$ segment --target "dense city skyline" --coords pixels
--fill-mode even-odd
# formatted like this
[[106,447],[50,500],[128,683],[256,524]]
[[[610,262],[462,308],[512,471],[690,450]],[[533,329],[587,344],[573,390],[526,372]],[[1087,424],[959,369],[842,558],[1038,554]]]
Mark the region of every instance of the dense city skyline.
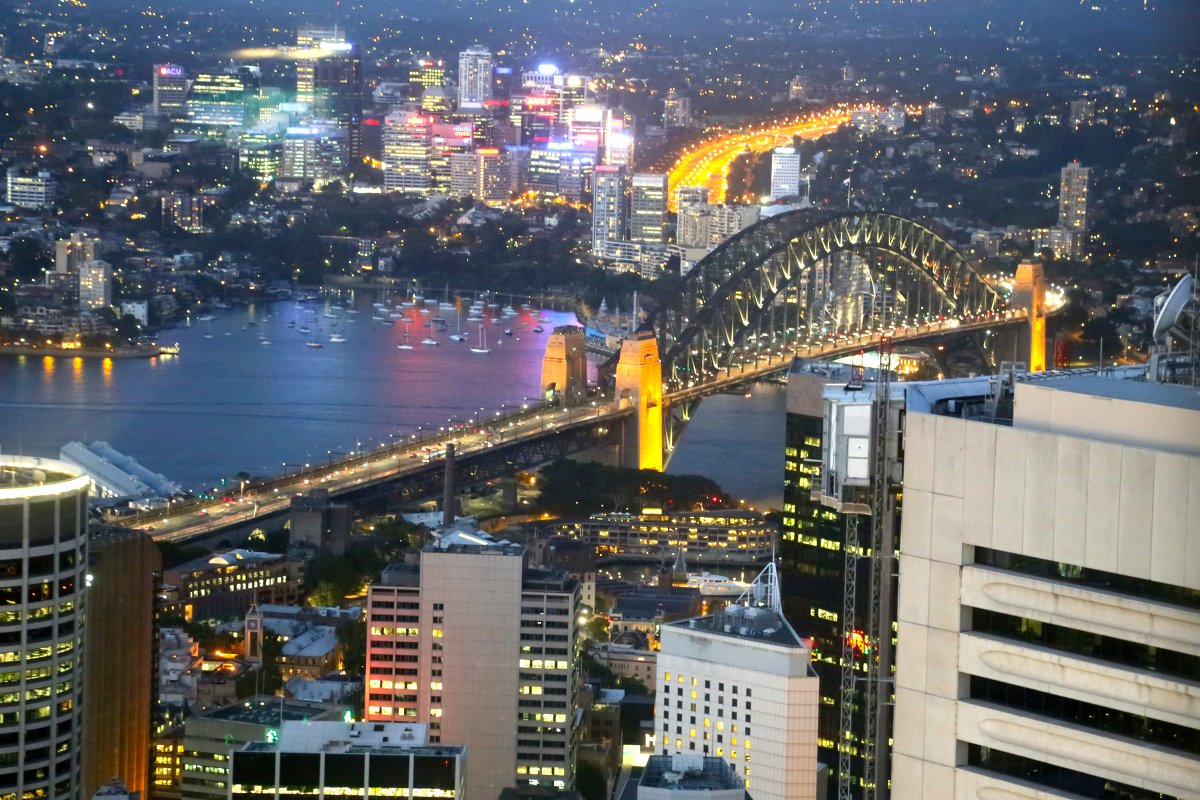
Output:
[[0,800],[231,800],[395,796],[489,800],[929,800],[972,797],[1175,800],[1200,796],[1200,193],[1200,12],[1190,0],[749,0],[485,0],[350,2],[14,0],[0,24]]

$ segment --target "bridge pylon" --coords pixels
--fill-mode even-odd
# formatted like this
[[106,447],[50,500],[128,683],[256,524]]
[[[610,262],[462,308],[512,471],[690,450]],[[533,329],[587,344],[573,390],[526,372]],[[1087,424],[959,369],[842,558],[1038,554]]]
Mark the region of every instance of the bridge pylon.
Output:
[[1033,372],[1041,372],[1046,370],[1046,317],[1045,294],[1046,284],[1043,266],[1039,261],[1026,260],[1019,263],[1016,273],[1012,296],[1012,306],[1028,308],[1028,329],[1025,333],[1028,337],[1028,371]]
[[542,364],[541,387],[544,399],[554,395],[565,405],[574,405],[587,395],[587,367],[584,330],[576,326],[558,326],[548,338]]
[[657,340],[652,330],[646,325],[624,340],[616,367],[615,394],[621,408],[636,408],[636,413],[627,421],[622,448],[622,466],[661,471],[663,467],[663,391],[662,368]]

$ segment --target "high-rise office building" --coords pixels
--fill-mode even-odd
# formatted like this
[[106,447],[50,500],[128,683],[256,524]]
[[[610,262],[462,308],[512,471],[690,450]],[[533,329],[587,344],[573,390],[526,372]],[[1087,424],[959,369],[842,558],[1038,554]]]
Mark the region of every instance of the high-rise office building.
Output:
[[223,137],[230,128],[242,126],[245,121],[247,89],[243,75],[227,72],[199,72],[192,84],[186,104],[186,118],[187,128],[190,132],[212,137]]
[[87,563],[87,476],[65,463],[39,458],[0,455],[0,609],[0,681],[5,685],[0,723],[0,793],[17,797],[74,798],[81,792],[80,779],[84,615],[83,602]]
[[361,56],[355,45],[343,42],[336,43],[324,42],[322,47],[326,54],[314,61],[313,68],[313,93],[312,114],[314,119],[331,123],[346,131],[347,157],[348,168],[352,172],[359,168],[362,162],[363,80]]
[[450,195],[456,198],[470,197],[490,205],[500,205],[508,202],[516,188],[515,171],[508,153],[498,148],[480,148],[472,152],[453,153],[450,157]]
[[312,107],[315,99],[315,57],[324,51],[323,43],[345,43],[345,31],[336,25],[331,27],[307,24],[297,28],[296,45],[296,101]]
[[797,197],[800,193],[801,163],[801,154],[793,147],[779,147],[772,151],[770,198],[775,199],[781,199],[787,197]]
[[991,413],[954,416],[955,405],[942,403],[916,414],[910,403],[905,426],[904,512],[900,550],[900,581],[892,796],[897,798],[1034,797],[1109,798],[1196,797],[1200,781],[1200,720],[1196,679],[1200,671],[1200,462],[1200,397],[1194,388],[1118,379],[1131,371],[1120,367],[1109,376],[1078,374],[1018,379],[1014,388],[997,381]]
[[279,173],[282,165],[283,139],[282,131],[276,129],[249,130],[240,136],[238,142],[238,160],[239,170],[245,175],[261,182],[272,181]]
[[107,308],[112,305],[112,268],[107,262],[100,260],[93,260],[80,265],[78,274],[79,278],[78,282],[79,290],[78,299],[80,311],[89,312]]
[[474,45],[459,54],[458,81],[458,110],[463,111],[478,111],[483,109],[485,102],[492,98],[492,85],[493,57],[489,49],[481,45]]
[[89,541],[89,583],[87,590],[88,623],[86,628],[84,688],[88,707],[83,720],[83,775],[81,796],[89,796],[117,775],[131,791],[147,796],[150,785],[148,771],[151,740],[151,711],[155,685],[154,658],[156,648],[155,601],[162,563],[157,545],[141,531],[115,529],[91,534]]
[[188,81],[185,69],[181,65],[169,64],[158,64],[153,67],[153,89],[152,112],[164,115],[173,120],[181,119],[184,115],[188,91]]
[[605,122],[603,132],[603,147],[604,163],[632,169],[636,152],[635,120],[633,115],[621,109],[605,109]]
[[466,745],[470,766],[466,800],[493,800],[502,789],[520,784],[571,788],[579,734],[577,712],[580,691],[576,635],[580,598],[579,582],[562,572],[525,568],[525,548],[481,534],[453,530],[420,552],[418,564],[392,564],[368,590],[366,720],[379,722],[400,721],[429,722],[429,743]]
[[662,626],[656,685],[658,710],[655,733],[660,753],[721,757],[731,764],[755,800],[816,800],[818,778],[817,737],[818,679],[812,668],[810,647],[791,627],[782,614],[775,565],[771,563],[742,597],[716,614]]
[[284,135],[280,179],[294,183],[311,182],[315,189],[346,173],[348,147],[346,130],[333,125],[289,126]]
[[432,117],[407,111],[397,111],[384,118],[383,145],[383,168],[384,190],[390,192],[426,193],[430,189],[432,182],[430,129],[432,122]]
[[[842,616],[843,610],[845,517],[821,503],[814,491],[820,486],[825,386],[844,386],[851,381],[853,369],[848,365],[794,361],[788,375],[783,506],[779,546],[781,591],[784,612],[795,629],[813,645],[813,666],[819,678],[820,703],[818,714],[819,759],[832,767],[838,764],[840,689],[842,661]],[[855,708],[846,746],[851,748],[852,796],[861,797],[864,768],[861,756],[861,731],[863,727],[863,707]],[[866,560],[860,560],[855,630],[866,631],[869,598]]]
[[419,97],[420,90],[445,87],[447,80],[447,66],[445,60],[435,59],[427,56],[414,62],[409,71],[408,83],[411,91],[415,91],[414,98]]
[[665,228],[667,204],[667,178],[666,174],[644,173],[634,173],[631,180],[630,217],[630,241],[651,245],[662,245],[665,240]]
[[597,165],[593,172],[593,199],[592,254],[598,257],[605,257],[610,242],[623,241],[626,221],[625,171],[622,167],[610,165]]
[[1062,168],[1060,178],[1060,189],[1058,227],[1083,233],[1088,230],[1088,201],[1090,169],[1082,166],[1075,161]]

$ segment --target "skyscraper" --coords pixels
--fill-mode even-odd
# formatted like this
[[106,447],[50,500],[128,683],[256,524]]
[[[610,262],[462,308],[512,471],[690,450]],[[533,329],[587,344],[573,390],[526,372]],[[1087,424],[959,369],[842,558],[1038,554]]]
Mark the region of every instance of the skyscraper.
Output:
[[665,240],[665,223],[667,204],[667,178],[666,174],[644,173],[634,173],[631,180],[630,225],[630,240],[636,243],[655,245],[662,245]]
[[1195,797],[1200,783],[1200,717],[1196,714],[1200,624],[1200,449],[1200,397],[1194,388],[1145,382],[1143,370],[1116,369],[1111,377],[1085,374],[1022,378],[995,393],[1003,413],[955,417],[944,403],[907,416],[896,685],[893,797],[932,800],[968,797]]
[[772,152],[771,169],[771,181],[770,198],[775,199],[781,199],[787,197],[795,197],[800,194],[801,154],[793,147],[779,147]]
[[526,783],[562,788],[573,786],[577,739],[576,714],[580,687],[576,641],[580,596],[579,582],[561,572],[524,567],[524,547],[476,533],[452,531],[421,551],[418,564],[392,564],[369,589],[365,712],[367,721],[429,722],[430,744],[466,745],[469,765],[467,800],[493,800],[503,788]]
[[489,49],[481,45],[473,45],[460,53],[458,75],[458,107],[460,111],[478,111],[483,109],[485,102],[492,98],[492,82],[493,58]]
[[691,98],[679,93],[676,88],[671,87],[664,101],[663,120],[664,127],[668,129],[690,127],[692,122],[691,111]]
[[322,43],[345,43],[345,31],[337,26],[329,27],[307,24],[297,28],[296,47],[297,51],[296,70],[296,101],[312,106],[315,99],[314,89],[315,69],[315,60],[312,56],[322,49]]
[[600,165],[595,167],[593,174],[593,232],[592,254],[598,257],[605,257],[610,242],[623,240],[626,222],[625,173],[623,167],[608,165]]
[[199,72],[196,76],[185,104],[187,127],[191,132],[213,137],[223,137],[231,127],[241,127],[245,122],[247,91],[245,80],[240,74],[222,72]]
[[430,117],[406,111],[397,111],[384,118],[383,145],[383,174],[385,191],[423,193],[428,191],[432,182],[431,166]]
[[165,115],[172,119],[180,119],[183,115],[188,92],[188,80],[183,66],[171,64],[160,64],[153,67],[153,93],[152,110],[156,113]]
[[355,45],[343,42],[337,43],[323,42],[322,48],[331,52],[313,62],[313,119],[331,122],[346,132],[347,154],[347,167],[351,173],[360,168],[362,161],[363,82],[361,57]]
[[148,776],[156,635],[154,622],[156,591],[162,564],[157,545],[142,532],[117,529],[91,535],[89,543],[89,572],[91,579],[87,592],[86,671],[84,676],[87,710],[83,723],[83,773],[82,796],[89,796],[116,775],[120,777],[129,789],[146,795],[150,786]]
[[1076,162],[1072,162],[1061,169],[1058,227],[1083,233],[1088,230],[1088,195],[1090,170]]
[[4,710],[0,717],[0,786],[3,792],[18,797],[75,798],[80,791],[83,608],[82,604],[87,566],[87,476],[65,463],[39,458],[0,455],[0,609],[0,679],[5,685]]
[[775,566],[772,562],[742,597],[715,615],[663,625],[658,663],[656,733],[660,753],[721,757],[731,764],[755,800],[816,800],[818,778],[817,737],[818,679],[811,666],[811,649],[782,616]]

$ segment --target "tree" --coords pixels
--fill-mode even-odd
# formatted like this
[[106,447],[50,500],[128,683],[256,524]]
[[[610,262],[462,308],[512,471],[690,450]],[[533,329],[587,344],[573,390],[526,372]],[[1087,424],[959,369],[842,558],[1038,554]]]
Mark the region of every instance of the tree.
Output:
[[580,762],[576,769],[576,789],[584,800],[607,800],[608,792],[608,786],[603,771],[590,763]]
[[366,630],[365,619],[349,620],[341,623],[336,627],[337,638],[343,649],[343,670],[350,675],[364,675],[366,659]]

